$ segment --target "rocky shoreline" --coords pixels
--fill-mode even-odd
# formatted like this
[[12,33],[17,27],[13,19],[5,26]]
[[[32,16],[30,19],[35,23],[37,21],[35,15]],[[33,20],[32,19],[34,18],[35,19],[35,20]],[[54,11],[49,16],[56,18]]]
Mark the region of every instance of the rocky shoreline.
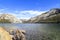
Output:
[[14,29],[7,31],[2,27],[0,27],[0,40],[26,40],[25,34],[26,32],[25,30],[21,30],[15,29],[14,31]]

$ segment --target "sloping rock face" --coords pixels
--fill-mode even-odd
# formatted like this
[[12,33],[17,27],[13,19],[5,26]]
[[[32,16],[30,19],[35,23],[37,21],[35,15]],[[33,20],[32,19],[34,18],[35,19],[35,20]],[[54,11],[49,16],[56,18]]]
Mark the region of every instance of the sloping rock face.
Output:
[[14,16],[10,14],[0,14],[0,23],[22,23],[22,21],[18,19]]
[[27,21],[27,22],[34,23],[47,22],[60,22],[60,9],[58,8],[54,8],[50,10],[49,11],[37,16],[32,18]]
[[0,27],[0,40],[12,40],[9,34],[4,28]]
[[26,35],[25,37],[26,31],[24,30],[14,29],[6,30],[6,28],[0,27],[0,40],[26,40]]

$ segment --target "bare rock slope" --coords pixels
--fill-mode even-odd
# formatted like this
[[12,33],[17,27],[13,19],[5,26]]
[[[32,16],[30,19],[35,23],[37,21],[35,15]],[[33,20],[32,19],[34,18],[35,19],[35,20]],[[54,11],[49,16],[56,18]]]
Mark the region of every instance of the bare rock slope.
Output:
[[9,34],[4,28],[0,27],[0,40],[12,40]]
[[9,14],[0,14],[0,23],[22,23],[22,21],[17,18],[13,15]]
[[47,22],[60,22],[60,8],[54,8],[44,13],[42,13],[42,14],[35,17],[33,17],[27,21],[25,22],[34,23]]
[[26,40],[25,34],[26,32],[25,30],[13,29],[8,30],[10,31],[6,30],[6,28],[2,27],[0,27],[0,40]]

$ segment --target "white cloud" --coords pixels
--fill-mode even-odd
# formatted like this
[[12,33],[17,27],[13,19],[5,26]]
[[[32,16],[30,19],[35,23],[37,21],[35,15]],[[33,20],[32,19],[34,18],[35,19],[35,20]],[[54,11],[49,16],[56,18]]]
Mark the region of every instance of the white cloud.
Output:
[[28,19],[35,16],[40,15],[43,13],[47,12],[45,11],[36,11],[30,10],[27,10],[23,11],[16,11],[17,15],[15,16],[21,17],[19,18],[23,19],[21,18]]
[[25,13],[26,15],[26,13],[34,15],[34,14],[39,15],[47,11],[36,11],[30,10],[28,11],[20,11],[20,13]]

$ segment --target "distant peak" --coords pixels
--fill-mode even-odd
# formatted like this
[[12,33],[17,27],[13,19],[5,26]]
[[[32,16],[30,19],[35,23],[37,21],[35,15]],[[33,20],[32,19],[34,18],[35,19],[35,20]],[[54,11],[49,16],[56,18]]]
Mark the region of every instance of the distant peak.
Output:
[[53,8],[50,10],[60,10],[60,8]]
[[52,8],[52,10],[51,8],[49,12],[52,13],[60,13],[60,8]]

